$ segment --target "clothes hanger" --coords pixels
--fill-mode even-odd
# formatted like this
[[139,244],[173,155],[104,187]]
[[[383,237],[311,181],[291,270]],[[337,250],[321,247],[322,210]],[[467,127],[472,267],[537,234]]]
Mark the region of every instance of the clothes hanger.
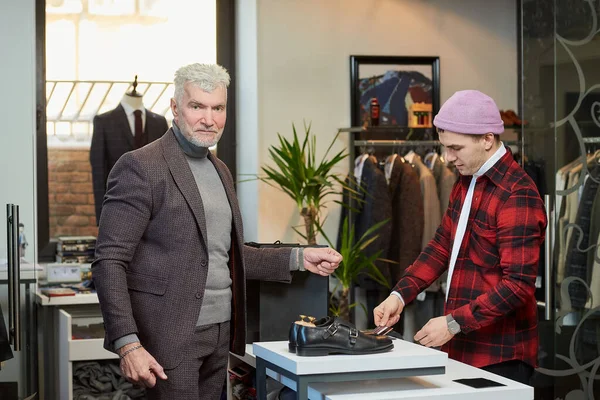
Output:
[[385,162],[386,165],[390,163],[393,163],[394,161],[397,157],[398,156],[397,151],[396,144],[394,143],[391,154],[386,157]]
[[588,168],[594,166],[594,164],[600,164],[600,149],[598,149],[592,154],[590,154],[590,156],[588,159]]
[[433,151],[428,152],[423,159],[423,162],[428,166],[430,170],[433,170],[436,162],[437,161],[439,156],[437,152]]
[[414,150],[412,149],[411,149],[404,155],[404,159],[408,161],[408,162],[412,164],[413,161],[416,154]]

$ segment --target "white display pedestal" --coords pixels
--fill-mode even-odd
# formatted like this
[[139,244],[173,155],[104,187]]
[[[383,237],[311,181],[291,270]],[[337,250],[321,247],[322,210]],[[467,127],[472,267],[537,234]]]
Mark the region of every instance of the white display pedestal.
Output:
[[[311,384],[308,389],[308,398],[322,400],[423,400],[427,399],[446,400],[532,400],[534,396],[534,388],[502,377],[457,361],[449,359],[446,368],[446,373],[442,375],[348,382],[320,383]],[[506,385],[504,386],[476,389],[454,381],[462,378],[485,378]]]
[[257,389],[259,400],[266,400],[266,368],[279,373],[295,381],[297,385],[298,399],[303,400],[308,399],[308,385],[318,382],[332,382],[394,378],[412,376],[444,374],[448,354],[401,340],[394,340],[394,346],[393,350],[383,353],[363,355],[334,355],[318,357],[302,357],[288,352],[288,341],[264,342],[253,343],[253,352],[256,357],[256,367]]
[[[454,360],[448,359],[445,353],[401,340],[394,340],[395,349],[387,353],[356,356],[340,355],[321,357],[299,357],[287,350],[287,341],[254,343],[253,347],[247,344],[245,362],[256,365],[257,381],[258,389],[263,388],[266,380],[264,373],[298,392],[298,399],[325,400],[391,400],[395,399],[420,400],[433,398],[442,400],[499,400],[503,399],[520,400],[531,400],[535,396],[533,388]],[[503,386],[476,389],[454,381],[462,378],[485,378],[503,384]],[[418,372],[420,368],[429,368],[439,374],[429,375]],[[318,375],[335,375],[336,379],[320,379]],[[302,378],[316,378],[309,382],[302,382]],[[389,378],[389,372],[398,374],[396,378]],[[393,365],[392,360],[396,361],[395,369],[386,369]],[[414,376],[406,375],[413,370]],[[303,393],[301,385],[306,386]]]

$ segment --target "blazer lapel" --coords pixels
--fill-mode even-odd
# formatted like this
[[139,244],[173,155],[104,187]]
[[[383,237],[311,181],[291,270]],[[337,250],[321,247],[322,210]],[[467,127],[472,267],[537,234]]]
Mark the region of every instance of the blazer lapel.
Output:
[[115,120],[116,127],[116,131],[123,133],[131,149],[135,149],[134,143],[134,139],[132,131],[128,121],[126,113],[121,104],[119,104],[114,111],[117,115],[117,118]]
[[205,213],[202,201],[197,185],[185,156],[176,139],[173,131],[170,128],[161,140],[161,144],[163,151],[163,155],[176,184],[192,211],[200,231],[205,248],[207,248],[207,238]]
[[221,162],[218,162],[215,156],[209,151],[208,156],[209,159],[213,164],[219,175],[224,187],[230,206],[232,212],[234,228],[236,231],[237,240],[239,244],[243,243],[242,220],[241,214],[239,211],[238,203],[233,181],[230,178],[230,174],[225,169]]

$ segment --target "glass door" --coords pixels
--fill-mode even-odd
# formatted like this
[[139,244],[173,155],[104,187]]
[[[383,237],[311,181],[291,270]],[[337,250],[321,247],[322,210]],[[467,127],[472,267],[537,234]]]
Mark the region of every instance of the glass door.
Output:
[[600,6],[597,1],[578,1],[557,0],[553,1],[520,1],[521,43],[521,100],[523,117],[528,123],[522,130],[522,150],[524,165],[537,166],[541,183],[544,189],[550,220],[545,250],[540,267],[540,287],[538,301],[540,312],[540,337],[539,366],[534,377],[535,394],[537,399],[600,399],[600,152],[600,31],[598,27]]
[[[34,229],[26,229],[24,221],[33,222],[33,211],[23,211],[25,207],[12,203],[7,203],[4,221],[5,229],[0,235],[3,241],[4,257],[0,261],[0,361],[2,362],[0,372],[0,398],[10,400],[15,399],[34,399],[37,394],[37,333],[34,301],[37,278],[36,259],[34,247],[27,237],[34,237]],[[3,175],[0,180],[7,178]],[[32,203],[25,205],[31,207]]]

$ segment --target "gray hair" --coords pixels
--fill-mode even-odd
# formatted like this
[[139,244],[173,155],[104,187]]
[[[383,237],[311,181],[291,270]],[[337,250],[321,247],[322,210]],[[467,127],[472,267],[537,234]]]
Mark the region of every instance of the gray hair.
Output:
[[223,86],[226,90],[230,83],[230,76],[225,68],[217,64],[205,64],[195,63],[181,67],[175,72],[174,85],[175,86],[174,95],[176,102],[180,103],[183,97],[184,91],[184,85],[189,82],[197,86],[203,90],[210,93],[219,86]]

